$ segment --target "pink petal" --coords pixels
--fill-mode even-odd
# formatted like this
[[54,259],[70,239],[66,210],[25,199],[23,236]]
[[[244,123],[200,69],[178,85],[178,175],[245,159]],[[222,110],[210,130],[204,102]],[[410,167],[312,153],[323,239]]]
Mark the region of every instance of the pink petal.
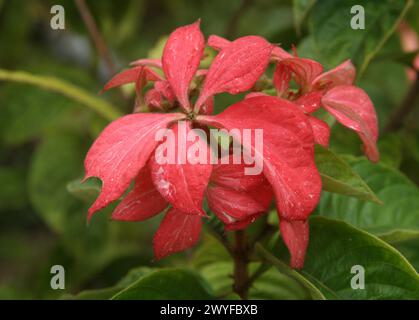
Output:
[[232,94],[236,94],[250,89],[264,72],[269,62],[270,56],[273,46],[263,38],[256,36],[247,36],[238,39],[232,42],[226,47],[218,53],[209,70],[199,97],[195,105],[197,111],[206,102],[208,98],[218,93],[225,92]]
[[321,103],[322,93],[318,91],[312,91],[300,97],[293,102],[295,103],[301,107],[305,113],[312,113],[316,111],[321,107]]
[[224,187],[239,191],[247,191],[256,186],[258,186],[265,182],[266,180],[263,174],[255,175],[245,175],[245,168],[249,167],[243,163],[239,164],[233,164],[233,158],[230,154],[228,164],[220,164],[214,165],[211,177],[211,182]]
[[226,224],[225,225],[225,230],[228,231],[233,231],[240,230],[244,229],[257,220],[257,218],[263,214],[264,213],[257,213],[257,214],[250,216],[247,218],[242,220],[238,220],[234,222]]
[[194,215],[188,215],[172,207],[168,212],[162,221],[157,231],[154,236],[153,243],[155,259],[159,260],[166,256],[185,250],[193,246],[198,242],[202,226],[201,217]]
[[168,82],[164,80],[160,81],[156,81],[154,85],[155,89],[161,93],[170,103],[173,103],[175,99],[175,96]]
[[[318,202],[321,190],[321,180],[314,161],[314,140],[311,126],[305,114],[295,104],[279,98],[267,96],[246,99],[231,106],[221,113],[214,116],[197,116],[198,121],[218,128],[235,129],[258,129],[263,128],[263,143],[264,147],[262,152],[257,150],[252,146],[244,146],[252,149],[252,153],[263,162],[263,172],[273,188],[277,202],[278,210],[285,217],[292,219],[305,219],[313,210]],[[234,139],[240,139],[236,135]]]
[[168,205],[168,204],[156,189],[153,183],[147,166],[139,171],[140,172],[135,181],[134,187],[128,194],[119,204],[114,211],[112,215],[112,220],[131,221],[142,221],[151,218],[164,210]]
[[162,103],[163,99],[162,95],[158,90],[154,89],[151,89],[147,91],[144,98],[145,104],[150,107],[151,107],[152,110],[163,110]]
[[147,67],[144,67],[145,75],[146,80],[149,81],[163,81],[163,78],[157,73],[151,69]]
[[289,87],[289,83],[291,79],[291,75],[292,75],[291,71],[285,64],[279,63],[276,66],[274,73],[273,79],[273,83],[276,89],[278,96],[283,96],[284,93],[286,93]]
[[242,220],[261,212],[267,210],[259,203],[249,195],[246,193],[218,186],[210,186],[207,191],[207,198],[209,207],[217,216],[220,220],[227,224]]
[[183,118],[184,114],[174,113],[172,114],[133,114],[125,116],[113,122],[105,128],[93,144],[88,153],[84,162],[86,174],[85,179],[95,176],[102,180],[102,190],[99,196],[93,205],[89,208],[89,219],[98,210],[103,208],[113,201],[118,199],[129,186],[132,180],[136,177],[140,170],[146,163],[157,144],[154,135],[159,129],[166,128],[170,122]]
[[162,69],[162,63],[160,59],[140,59],[130,63],[130,65],[135,66],[144,66],[155,67],[161,69]]
[[356,70],[354,66],[349,59],[347,60],[335,68],[316,77],[313,81],[312,87],[314,90],[318,90],[322,89],[326,87],[331,88],[340,85],[351,85],[354,83],[356,75]]
[[207,69],[198,69],[196,73],[196,77],[205,77],[207,75],[208,71]]
[[126,84],[136,82],[140,75],[142,71],[143,67],[141,66],[139,67],[131,68],[127,70],[121,72],[116,75],[107,82],[101,92],[104,92],[112,88],[120,86]]
[[163,51],[162,64],[165,75],[181,105],[187,110],[190,110],[190,105],[188,93],[190,84],[199,66],[202,57],[205,44],[204,36],[200,30],[200,22],[198,21],[192,24],[178,28],[170,34]]
[[256,220],[260,216],[268,211],[271,203],[273,199],[273,192],[271,186],[266,182],[261,185],[252,188],[251,190],[247,191],[246,195],[250,196],[254,200],[262,206],[263,211],[255,213],[240,220],[229,219],[234,221],[230,223],[225,223],[225,230],[228,231],[240,230],[245,228]]
[[317,118],[310,116],[308,116],[308,120],[310,123],[313,131],[315,144],[316,143],[325,147],[329,147],[330,133],[330,129],[329,125],[325,122]]
[[126,84],[130,83],[134,83],[139,81],[140,76],[144,78],[141,80],[154,81],[163,79],[156,73],[150,69],[142,66],[138,66],[121,72],[116,75],[109,81],[105,85],[101,92],[102,93],[112,88],[120,86]]
[[198,113],[205,115],[209,115],[213,114],[214,108],[214,98],[212,97],[206,101],[200,110],[200,112]]
[[231,43],[232,42],[222,37],[216,35],[212,35],[208,38],[207,45],[218,51],[221,51]]
[[309,239],[309,226],[307,220],[303,220],[291,221],[280,217],[280,229],[282,237],[285,243],[289,250],[291,258],[290,264],[292,268],[301,269],[303,268],[305,257]]
[[[232,42],[222,37],[216,35],[212,35],[208,38],[207,45],[218,51],[220,51],[226,47]],[[292,55],[280,47],[278,46],[273,46],[272,52],[271,55],[272,58],[278,61],[284,59],[293,57]]]
[[374,162],[379,161],[379,152],[376,143],[378,136],[378,125],[376,113],[372,102],[367,94],[361,89],[354,86],[344,85],[333,88],[326,93],[322,100],[322,104],[326,110],[332,114],[341,124],[357,132],[364,144],[364,151],[369,159]]
[[270,96],[266,93],[262,92],[251,92],[245,96],[245,99],[256,97],[263,96]]
[[[177,209],[187,214],[195,214],[205,216],[206,214],[202,208],[202,204],[205,190],[209,181],[212,169],[210,162],[210,151],[206,142],[200,141],[196,142],[202,150],[207,149],[207,158],[203,163],[191,164],[189,160],[191,158],[193,150],[191,147],[194,143],[186,140],[188,135],[192,130],[190,122],[178,122],[173,126],[174,142],[174,149],[177,151],[176,158],[173,159],[174,163],[168,164],[162,164],[165,150],[157,148],[155,154],[150,161],[152,178],[156,187],[165,199],[169,202]],[[181,145],[179,141],[186,141],[185,145]]]
[[303,93],[308,91],[314,79],[322,73],[323,69],[321,64],[313,60],[305,58],[294,57],[292,58],[285,59],[279,62],[279,64],[283,64],[291,70],[294,76],[295,81],[301,88]]
[[255,186],[250,190],[248,191],[249,195],[264,207],[266,212],[268,210],[274,198],[274,195],[273,190],[270,184],[266,181],[260,185]]
[[280,47],[276,46],[275,45],[272,51],[272,58],[279,61],[285,59],[294,57],[292,55]]

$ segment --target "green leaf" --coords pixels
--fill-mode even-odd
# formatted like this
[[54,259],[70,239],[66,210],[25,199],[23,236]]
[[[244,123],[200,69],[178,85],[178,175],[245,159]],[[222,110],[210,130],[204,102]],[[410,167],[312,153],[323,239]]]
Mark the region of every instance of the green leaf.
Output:
[[419,242],[417,238],[414,239],[396,244],[395,245],[395,246],[409,261],[414,267],[418,272],[419,268]]
[[130,270],[128,274],[121,279],[117,284],[111,287],[98,289],[88,290],[82,291],[75,295],[70,295],[66,294],[61,297],[61,299],[66,300],[100,300],[109,299],[119,292],[133,283],[138,280],[151,273],[153,269],[146,267],[141,267]]
[[102,99],[98,98],[81,88],[62,80],[52,77],[34,75],[23,71],[8,71],[0,68],[0,80],[10,81],[29,84],[59,93],[82,104],[96,112],[100,115],[109,120],[114,120],[122,115],[115,107],[114,107]]
[[[249,299],[313,299],[307,284],[296,278],[291,275],[293,271],[288,266],[284,266],[290,271],[290,274],[282,273],[268,265],[262,265],[256,261],[249,264],[249,271],[250,277],[255,276],[255,280],[249,289]],[[201,275],[211,287],[217,297],[229,298],[229,294],[232,294],[233,282],[233,262],[226,249],[214,238],[207,235],[204,239],[203,244],[196,252],[192,260],[193,266]],[[319,297],[319,295],[314,294],[314,297]]]
[[[272,299],[274,295],[278,299],[303,299],[324,300],[325,298],[321,292],[316,287],[313,283],[312,283],[299,272],[290,268],[288,265],[271,254],[259,244],[256,244],[256,251],[262,258],[262,259],[271,264],[277,269],[275,273],[269,271],[261,276],[255,284],[257,289],[258,282],[264,282],[267,280],[271,279],[270,284],[274,285],[276,281],[277,290],[269,290],[265,289],[265,291],[272,291],[273,295],[268,296]],[[259,288],[259,293],[255,292],[256,295],[261,294],[263,298],[265,294],[261,288]]]
[[[310,28],[313,36],[312,43],[317,54],[317,58],[328,68],[332,68],[347,59],[352,59],[358,69],[358,75],[362,74],[370,62],[377,54],[389,38],[395,31],[398,24],[404,16],[412,4],[411,0],[404,1],[396,0],[371,1],[363,0],[346,0],[342,1],[318,1],[311,12],[310,17]],[[351,28],[350,23],[353,16],[350,8],[355,5],[361,5],[365,11],[365,30],[359,29],[355,30]]]
[[80,179],[75,179],[67,184],[67,190],[75,197],[90,204],[96,199],[100,191],[100,185],[98,181],[94,179],[90,179],[84,182]]
[[15,83],[6,83],[1,85],[0,96],[3,105],[0,108],[0,139],[4,144],[13,146],[33,141],[41,136],[43,132],[55,127],[60,127],[74,125],[76,117],[71,113],[74,102],[59,95],[28,85],[18,85]]
[[[352,226],[344,222],[317,216],[310,219],[310,241],[302,274],[312,282],[329,299],[419,299],[419,276],[410,263],[394,248],[375,236]],[[359,265],[365,269],[365,289],[351,289],[351,279],[355,276],[351,272],[352,266]],[[286,249],[280,241],[280,247],[273,250],[274,254],[278,254],[283,258],[287,257]]]
[[319,206],[319,214],[345,221],[355,226],[378,235],[390,233],[400,230],[419,232],[419,191],[418,187],[399,171],[393,168],[380,164],[373,164],[363,158],[358,159],[353,159],[349,161],[353,169],[360,175],[383,202],[383,204],[368,203],[360,200],[326,192],[322,195]]
[[365,182],[351,167],[346,161],[330,150],[320,146],[316,145],[315,156],[316,164],[321,176],[323,185],[323,190],[357,198],[363,200],[371,201],[377,203],[381,203],[381,202]]
[[[406,73],[405,67],[399,63],[393,61],[376,59],[371,63],[361,79],[357,84],[366,91],[375,105],[377,114],[379,121],[379,129],[383,129],[391,118],[394,111],[401,104],[407,93],[409,86],[409,82]],[[391,75],[391,77],[384,77],[383,74]],[[396,45],[392,43],[388,43],[386,46]],[[398,38],[397,40],[397,46],[400,46]],[[382,138],[380,136],[379,142]]]
[[168,300],[194,299],[199,300],[213,299],[214,297],[207,284],[199,275],[192,271],[184,269],[174,269],[164,269],[152,272],[152,273],[140,279],[125,289],[116,294],[112,299],[117,300],[153,300],[157,299]]
[[66,232],[68,228],[69,217],[77,210],[82,210],[84,207],[66,191],[66,186],[67,182],[72,180],[83,172],[83,159],[86,149],[86,144],[78,134],[71,132],[53,132],[45,138],[43,142],[37,148],[33,156],[29,174],[29,193],[32,204],[45,221],[55,232],[62,233]]
[[7,167],[2,165],[0,168],[0,210],[16,210],[24,208],[27,203],[27,197],[26,186],[25,173],[23,169],[18,166]]
[[231,260],[229,261],[214,261],[200,268],[199,272],[204,279],[205,279],[217,296],[221,296],[232,293],[233,283],[233,277],[232,279],[233,271],[233,264]]
[[[67,265],[67,269],[73,268],[72,273],[77,279],[73,279],[72,284],[77,286],[77,281],[85,281],[115,259],[128,256],[134,253],[138,256],[138,248],[135,242],[118,242],[117,224],[110,224],[105,214],[98,214],[89,226],[87,226],[86,219],[88,204],[81,202],[70,194],[67,190],[67,183],[80,176],[83,171],[83,159],[89,143],[83,136],[71,131],[53,131],[45,137],[34,152],[29,170],[28,185],[30,201],[36,211],[46,224],[57,236],[57,242],[64,248],[67,255],[71,257],[74,265]],[[124,230],[126,235],[129,226],[125,226]]]
[[402,138],[400,134],[394,133],[396,134],[390,134],[380,138],[378,142],[378,145],[380,153],[380,164],[384,164],[395,168],[399,168],[402,161]]
[[[48,91],[36,86],[24,83],[7,82],[1,84],[0,93],[0,99],[2,102],[0,109],[0,140],[7,145],[16,145],[31,142],[40,138],[46,131],[56,128],[81,128],[85,130],[90,121],[108,121],[99,116],[93,116],[88,108],[81,110],[80,103],[68,98],[63,95],[53,91]],[[77,68],[51,62],[51,58],[47,60],[41,56],[36,61],[36,65],[31,65],[27,67],[33,73],[50,74],[72,83],[76,83],[90,91],[97,87],[86,72]]]

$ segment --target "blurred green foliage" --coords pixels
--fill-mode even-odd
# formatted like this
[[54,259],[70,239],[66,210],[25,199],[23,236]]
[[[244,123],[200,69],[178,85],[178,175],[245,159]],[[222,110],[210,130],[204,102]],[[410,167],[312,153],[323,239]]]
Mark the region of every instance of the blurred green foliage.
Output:
[[[110,298],[174,298],[178,286],[185,286],[184,298],[239,298],[231,293],[232,263],[225,249],[206,232],[199,248],[156,262],[152,260],[152,237],[161,217],[139,223],[120,223],[108,221],[110,208],[95,216],[87,227],[86,212],[101,184],[94,180],[82,185],[84,155],[94,139],[108,121],[82,100],[34,85],[0,81],[0,299],[71,298],[75,299]],[[419,98],[413,111],[405,117],[403,129],[381,135],[379,144],[383,162],[374,166],[361,157],[360,142],[355,134],[337,124],[333,126],[331,152],[323,151],[318,158],[328,189],[347,196],[325,192],[316,214],[329,218],[316,217],[312,219],[313,235],[305,268],[301,274],[285,268],[280,259],[287,260],[286,250],[276,243],[261,253],[261,260],[251,264],[251,272],[262,272],[249,292],[251,298],[294,299],[329,298],[418,298],[419,238]],[[246,34],[259,34],[289,50],[294,44],[300,56],[317,59],[329,69],[350,57],[359,70],[357,84],[368,92],[376,107],[381,129],[385,127],[401,104],[411,84],[406,75],[406,65],[412,60],[402,51],[397,25],[403,18],[418,32],[418,2],[399,0],[371,1],[293,0],[230,0],[195,1],[181,0],[87,1],[118,69],[125,68],[130,61],[143,57],[159,57],[167,35],[176,27],[202,18],[202,29],[206,36],[215,33],[232,39]],[[97,93],[111,74],[97,53],[74,2],[69,0],[0,1],[0,69],[25,71],[31,74],[57,78],[79,89],[93,99],[114,108],[121,114],[131,111],[135,96],[132,90],[113,91],[97,97]],[[363,292],[346,290],[349,274],[339,276],[353,264],[365,264],[376,286]],[[54,31],[49,28],[50,6],[61,3],[65,8],[66,30]],[[366,12],[366,30],[349,29],[350,7],[354,4],[363,4]],[[50,267],[55,264],[66,266],[66,291],[50,289]],[[219,112],[244,96],[218,95],[214,109]],[[164,279],[162,286],[149,294],[145,289],[157,279]],[[375,194],[382,201],[382,205],[366,201],[376,201]],[[339,161],[339,171],[330,162]],[[249,232],[260,227],[256,222]]]

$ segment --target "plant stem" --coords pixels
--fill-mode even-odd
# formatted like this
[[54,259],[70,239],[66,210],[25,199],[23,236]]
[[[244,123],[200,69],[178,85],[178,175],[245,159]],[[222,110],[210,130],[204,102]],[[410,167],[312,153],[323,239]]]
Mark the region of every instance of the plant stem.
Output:
[[234,272],[233,277],[234,281],[233,288],[234,292],[238,294],[242,299],[247,299],[249,285],[248,262],[248,250],[247,239],[246,234],[244,230],[235,231],[235,239],[234,256],[233,254],[234,262]]
[[415,106],[415,101],[418,96],[419,92],[419,71],[417,71],[415,80],[411,86],[400,107],[391,115],[389,123],[386,126],[383,131],[384,133],[388,133],[396,131],[400,129],[403,125],[405,118],[408,116]]
[[34,75],[23,71],[12,71],[0,69],[0,80],[11,81],[19,83],[28,84],[32,85],[61,94],[86,106],[94,111],[106,119],[112,121],[122,116],[118,109],[104,100],[99,98],[96,96],[91,94],[82,88],[60,79],[47,76]]
[[103,38],[91,13],[85,1],[86,0],[76,0],[75,3],[79,12],[88,31],[99,54],[107,65],[107,67],[111,74],[116,74],[116,68],[114,63],[110,55],[109,51]]

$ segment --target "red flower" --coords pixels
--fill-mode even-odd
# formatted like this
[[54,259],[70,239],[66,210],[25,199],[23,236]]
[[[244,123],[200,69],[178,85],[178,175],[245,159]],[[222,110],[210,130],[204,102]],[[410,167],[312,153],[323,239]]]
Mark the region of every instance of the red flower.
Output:
[[225,225],[225,229],[229,231],[234,230],[243,229],[255,220],[260,215],[268,211],[270,204],[273,199],[273,194],[272,189],[263,174],[253,175],[244,175],[246,164],[234,164],[232,155],[230,155],[227,164],[220,164],[214,165],[210,180],[210,184],[207,189],[206,194],[209,207],[214,213]]
[[[302,268],[309,236],[307,219],[318,203],[321,191],[321,180],[314,161],[314,143],[328,145],[330,129],[326,123],[310,114],[322,106],[337,118],[339,122],[357,131],[364,143],[367,155],[373,160],[379,160],[375,144],[378,132],[374,109],[367,95],[359,88],[352,86],[356,73],[349,61],[325,74],[321,65],[313,60],[295,57],[258,36],[247,36],[231,41],[215,36],[209,37],[208,44],[220,51],[208,70],[198,70],[206,43],[197,23],[178,28],[170,35],[163,52],[162,60],[144,59],[135,61],[132,68],[117,75],[106,84],[104,90],[130,82],[136,84],[138,103],[160,113],[131,114],[114,121],[99,136],[89,151],[85,160],[86,178],[96,176],[102,180],[102,192],[89,210],[89,218],[96,212],[121,197],[134,180],[134,187],[121,201],[111,216],[114,220],[137,221],[145,220],[169,208],[154,238],[154,251],[157,259],[193,246],[198,241],[202,223],[201,218],[207,216],[201,205],[205,196],[211,210],[225,225],[227,230],[236,230],[246,227],[267,210],[274,196],[280,220],[281,234],[291,254],[291,267]],[[249,150],[263,166],[263,171],[256,176],[244,175],[245,165],[235,164],[211,164],[209,144],[202,140],[190,142],[185,138],[198,127],[208,131],[208,126],[228,130],[236,141],[240,141],[246,129],[263,130],[263,150],[258,149],[254,141],[241,147]],[[219,114],[212,115],[214,95],[224,92],[235,94],[250,90],[264,73],[269,62],[277,63],[273,81],[279,97],[268,96],[262,93],[251,93],[243,100],[234,104]],[[185,160],[192,156],[189,150],[198,144],[208,157],[204,163],[192,163]],[[165,164],[163,147],[169,144],[176,150],[175,161]],[[175,140],[162,142],[156,138],[156,133],[171,128]],[[191,84],[197,78],[204,81],[192,91],[199,94],[193,104]],[[299,85],[298,93],[288,89],[291,78]],[[142,97],[143,88],[148,80],[155,85]],[[151,68],[162,68],[165,77],[160,76]],[[181,111],[173,113],[163,113],[176,108]]]
[[[367,94],[361,89],[353,85],[355,78],[355,68],[349,60],[346,61],[328,72],[322,73],[323,69],[321,65],[314,60],[296,57],[292,57],[278,61],[274,76],[274,83],[279,96],[293,99],[308,115],[323,107],[331,114],[343,125],[357,132],[363,142],[365,154],[371,161],[376,162],[379,160],[379,152],[377,148],[376,143],[378,136],[378,124],[374,106]],[[330,133],[328,126],[321,120],[310,117],[317,142],[327,146]],[[288,90],[288,83],[292,76],[300,88],[297,94]]]
[[[155,255],[159,258],[184,249],[194,244],[198,239],[201,222],[200,217],[205,215],[202,206],[203,197],[211,174],[212,166],[209,161],[204,164],[191,164],[187,162],[174,164],[161,165],[155,160],[159,155],[156,148],[161,144],[154,138],[159,129],[172,128],[177,140],[192,130],[194,123],[200,124],[195,115],[203,111],[208,114],[212,107],[212,98],[216,93],[227,92],[234,94],[250,89],[266,69],[273,46],[262,38],[255,36],[243,37],[234,41],[217,56],[208,71],[198,99],[193,109],[189,96],[189,86],[194,77],[205,75],[202,71],[197,74],[205,43],[197,21],[196,23],[176,29],[170,36],[164,49],[161,66],[166,79],[161,78],[149,67],[160,67],[160,62],[155,60],[139,60],[134,67],[117,75],[106,84],[104,90],[120,85],[132,82],[137,83],[137,92],[140,96],[145,81],[155,81],[154,89],[146,94],[146,100],[157,109],[161,106],[162,96],[169,101],[176,101],[184,112],[172,113],[152,113],[127,115],[111,123],[98,137],[87,154],[85,162],[86,179],[94,176],[102,179],[102,189],[98,198],[89,210],[89,218],[96,212],[121,197],[135,178],[135,187],[122,201],[113,214],[113,219],[124,220],[144,220],[160,212],[168,206],[172,206],[156,234],[154,243]],[[185,120],[185,132],[181,132],[178,121]]]

